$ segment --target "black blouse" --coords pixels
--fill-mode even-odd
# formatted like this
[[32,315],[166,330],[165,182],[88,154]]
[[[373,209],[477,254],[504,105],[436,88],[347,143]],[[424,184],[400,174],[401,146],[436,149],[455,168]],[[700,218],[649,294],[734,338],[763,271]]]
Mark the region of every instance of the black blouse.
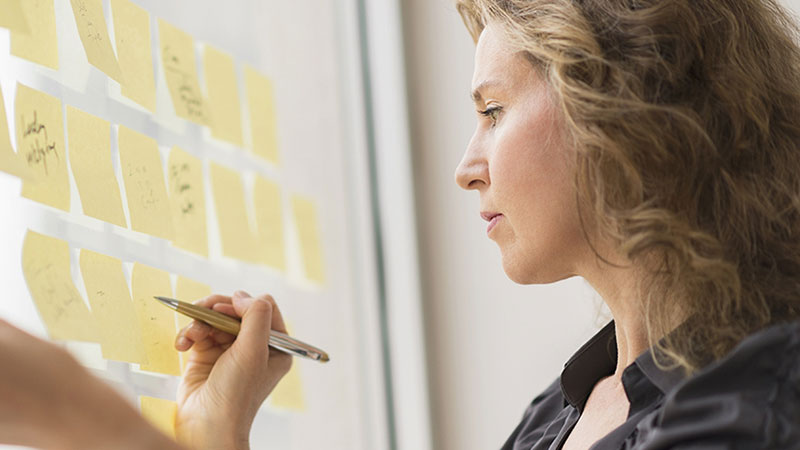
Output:
[[[724,358],[711,364],[687,378],[680,369],[665,371],[658,368],[650,351],[645,352],[623,371],[622,382],[631,407],[626,421],[592,446],[590,450],[631,449],[651,450],[662,449],[800,449],[800,322],[771,326],[749,336]],[[614,372],[617,358],[614,322],[611,322],[586,343],[566,364],[560,378],[534,399],[525,412],[522,420],[503,446],[501,450],[560,450],[579,418],[590,393],[596,383]]]

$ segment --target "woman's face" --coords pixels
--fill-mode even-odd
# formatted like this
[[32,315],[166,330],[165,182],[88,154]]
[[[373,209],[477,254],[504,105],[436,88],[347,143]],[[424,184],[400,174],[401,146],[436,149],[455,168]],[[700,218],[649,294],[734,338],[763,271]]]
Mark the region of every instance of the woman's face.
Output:
[[574,151],[566,146],[562,137],[560,117],[551,99],[549,88],[530,62],[506,43],[500,30],[490,25],[482,33],[477,44],[473,80],[473,97],[478,114],[477,128],[456,171],[456,181],[462,188],[479,191],[480,197],[480,214],[488,223],[487,234],[500,248],[505,272],[513,281],[524,284],[553,282],[575,275],[580,261],[586,257],[588,248],[580,228],[574,186]]

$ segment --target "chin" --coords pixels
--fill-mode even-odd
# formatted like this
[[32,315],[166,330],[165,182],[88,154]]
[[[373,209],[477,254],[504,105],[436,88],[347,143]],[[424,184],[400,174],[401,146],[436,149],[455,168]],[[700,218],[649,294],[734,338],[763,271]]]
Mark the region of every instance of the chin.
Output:
[[540,262],[524,261],[520,261],[514,258],[507,258],[504,254],[503,259],[503,269],[509,279],[518,284],[524,285],[539,284],[548,284],[557,282],[570,277],[572,275],[554,270],[556,268]]

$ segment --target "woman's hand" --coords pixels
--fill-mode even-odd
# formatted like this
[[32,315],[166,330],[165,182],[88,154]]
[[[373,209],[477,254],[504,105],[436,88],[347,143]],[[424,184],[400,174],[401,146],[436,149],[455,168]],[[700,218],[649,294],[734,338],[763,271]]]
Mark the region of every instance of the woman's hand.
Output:
[[269,294],[254,298],[239,290],[232,297],[214,295],[195,303],[222,313],[242,319],[242,326],[237,339],[196,320],[179,332],[174,345],[181,352],[192,348],[178,393],[178,415],[176,419],[176,433],[178,440],[195,448],[249,449],[248,439],[252,422],[260,406],[291,366],[292,356],[268,347],[270,330],[287,332],[276,303]]
[[0,319],[0,359],[2,366],[0,373],[0,443],[48,449],[178,449],[179,445],[148,424],[137,411],[109,386],[90,374],[62,348],[24,332]]

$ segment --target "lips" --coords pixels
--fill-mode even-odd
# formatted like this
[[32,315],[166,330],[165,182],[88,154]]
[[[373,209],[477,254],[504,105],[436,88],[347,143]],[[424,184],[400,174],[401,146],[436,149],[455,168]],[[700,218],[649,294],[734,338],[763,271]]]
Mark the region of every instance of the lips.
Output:
[[494,212],[481,212],[481,217],[485,220],[489,222],[487,229],[487,234],[489,234],[493,228],[497,225],[498,221],[503,218],[502,214]]

